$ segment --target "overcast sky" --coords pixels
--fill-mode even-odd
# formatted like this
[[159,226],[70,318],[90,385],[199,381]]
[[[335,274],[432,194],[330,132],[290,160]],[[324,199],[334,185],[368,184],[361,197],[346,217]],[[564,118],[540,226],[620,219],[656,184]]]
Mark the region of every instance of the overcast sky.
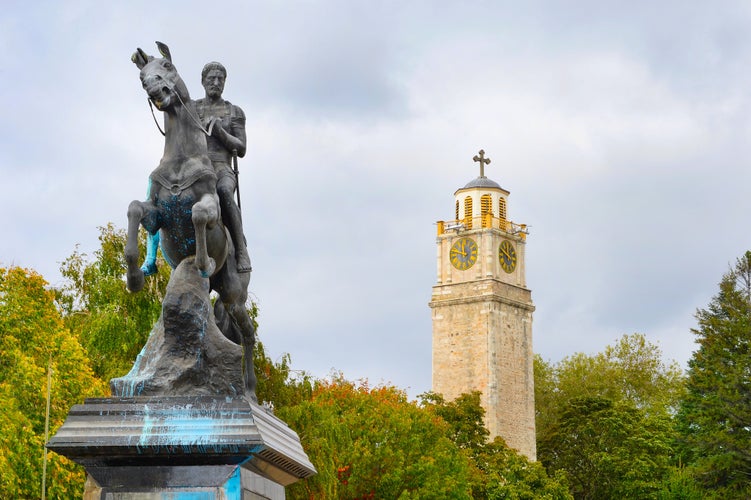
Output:
[[273,357],[290,352],[294,367],[320,377],[339,369],[347,378],[394,383],[414,396],[431,388],[431,317],[428,305],[436,271],[435,221],[453,219],[453,192],[479,174],[472,158],[482,147],[492,160],[485,173],[510,192],[508,218],[531,226],[527,247],[527,280],[536,308],[533,327],[534,351],[552,362],[579,351],[594,354],[626,333],[641,332],[684,366],[693,351],[694,310],[707,305],[728,265],[751,246],[750,226],[751,6],[748,2],[650,1],[354,1],[183,2],[5,1],[0,12],[0,95],[5,117],[0,123],[1,219],[0,264],[34,268],[54,285],[60,283],[59,265],[77,246],[90,255],[98,246],[98,227],[111,222],[125,228],[128,202],[144,198],[148,175],[160,160],[163,141],[153,122],[131,56],[137,46],[155,55],[155,39],[166,43],[194,98],[203,97],[199,71],[207,61],[218,60],[229,69],[224,97],[243,108],[247,116],[248,154],[240,161],[243,214],[254,270],[249,291],[260,306],[260,337]]

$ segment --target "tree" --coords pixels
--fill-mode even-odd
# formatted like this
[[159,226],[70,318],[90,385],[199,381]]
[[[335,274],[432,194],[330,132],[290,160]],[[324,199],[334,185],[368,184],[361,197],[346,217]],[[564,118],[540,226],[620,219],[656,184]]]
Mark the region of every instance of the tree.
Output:
[[692,330],[699,346],[688,363],[687,393],[678,413],[679,431],[682,438],[684,457],[695,477],[711,494],[718,498],[751,497],[751,252],[746,252],[723,277],[719,285],[719,291],[706,308],[697,311],[698,328]]
[[125,232],[109,224],[100,229],[99,241],[101,246],[95,253],[95,260],[91,262],[77,250],[62,263],[61,272],[66,281],[57,292],[57,301],[63,313],[66,325],[76,334],[91,358],[95,372],[101,378],[105,380],[124,375],[128,372],[148,337],[161,312],[161,305],[171,269],[160,257],[158,273],[146,279],[146,285],[140,293],[131,293],[126,288],[124,278],[126,267],[124,259]]
[[[0,397],[4,409],[0,414],[0,489],[3,498],[36,498],[40,496],[44,436],[48,364],[52,371],[50,422],[50,432],[54,433],[63,422],[71,406],[87,397],[103,395],[106,389],[104,384],[94,376],[85,352],[74,335],[66,328],[54,301],[54,293],[47,289],[47,284],[42,277],[33,271],[12,267],[0,269]],[[84,478],[83,470],[64,458],[53,453],[49,455],[48,478],[48,492],[51,497],[66,498],[80,496]]]
[[670,474],[663,482],[657,496],[658,500],[703,500],[706,496],[691,474],[688,468],[684,466],[673,467]]
[[317,475],[288,487],[287,493],[290,499],[327,498],[357,499],[376,498],[442,498],[453,499],[470,498],[468,477],[469,469],[468,459],[447,436],[449,429],[443,420],[408,401],[404,392],[390,386],[369,387],[366,383],[355,384],[339,376],[329,382],[321,381],[317,383],[311,399],[294,406],[280,409],[277,414],[299,433],[303,446],[318,471]]
[[609,399],[614,402],[627,401],[649,414],[672,415],[676,410],[685,389],[682,371],[677,363],[666,364],[663,360],[660,347],[647,341],[643,334],[626,335],[600,353],[593,355],[577,353],[565,358],[556,364],[549,363],[536,356],[534,364],[535,376],[536,425],[538,441],[544,440],[555,427],[568,403],[575,398],[594,397]]
[[668,475],[671,450],[670,420],[664,416],[650,416],[629,401],[614,402],[606,398],[589,397],[572,399],[564,410],[557,429],[541,445],[540,453],[549,471],[564,471],[569,481],[574,497],[578,499],[623,498],[655,498],[661,486],[662,479]]
[[473,391],[461,395],[451,402],[447,402],[440,394],[429,392],[419,396],[423,407],[431,410],[445,421],[449,426],[450,432],[449,436],[455,444],[461,448],[467,450],[472,454],[478,453],[487,443],[489,432],[485,426],[483,420],[485,412],[481,405],[481,391]]
[[667,364],[663,361],[661,349],[656,345],[648,341],[644,335],[636,333],[622,336],[614,345],[607,346],[603,352],[593,355],[577,353],[567,357],[555,365],[549,365],[538,357],[535,361],[536,405],[539,417],[542,409],[548,411],[565,406],[560,403],[578,397],[598,396],[617,401],[626,400],[649,412],[674,411],[684,392],[684,378],[680,367],[675,361]]
[[519,499],[569,499],[568,487],[562,473],[551,479],[541,464],[533,462],[508,447],[502,438],[496,437],[492,442],[488,442],[489,432],[486,428],[483,420],[485,412],[480,403],[481,392],[475,391],[461,395],[453,401],[448,402],[439,394],[430,392],[420,396],[423,407],[441,417],[449,426],[449,437],[470,458],[471,470],[470,479],[473,499]]
[[483,488],[476,492],[475,498],[486,498],[490,500],[567,500],[572,498],[565,475],[559,472],[550,477],[541,463],[529,461],[526,457],[509,448],[501,438],[497,436],[495,440],[485,445],[476,459],[476,463],[483,473]]
[[[672,453],[673,430],[669,424],[684,390],[682,372],[676,363],[667,364],[662,361],[660,349],[640,334],[624,335],[616,344],[593,356],[577,353],[556,364],[547,363],[538,357],[535,361],[535,386],[538,456],[549,472],[560,471],[566,474],[576,497],[581,498],[593,491],[613,491],[616,486],[604,484],[613,476],[603,470],[617,471],[621,465],[634,461],[633,470],[652,475],[641,478],[636,474],[622,475],[618,485],[619,491],[639,492],[644,495],[654,495],[659,481],[671,473],[667,466]],[[604,433],[595,436],[590,440],[572,439],[577,433],[596,430],[601,428]],[[625,440],[618,437],[622,429],[632,429],[635,438]],[[654,447],[647,446],[642,439],[653,440]]]

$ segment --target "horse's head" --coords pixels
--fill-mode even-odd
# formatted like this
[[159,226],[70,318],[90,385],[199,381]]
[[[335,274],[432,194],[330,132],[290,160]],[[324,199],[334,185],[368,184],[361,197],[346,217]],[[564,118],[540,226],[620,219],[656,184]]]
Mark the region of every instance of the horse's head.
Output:
[[140,77],[142,84],[150,99],[158,109],[165,111],[171,107],[176,106],[179,101],[187,102],[190,98],[187,88],[172,62],[169,48],[161,42],[155,42],[163,58],[156,58],[147,54],[139,47],[130,59],[140,68]]

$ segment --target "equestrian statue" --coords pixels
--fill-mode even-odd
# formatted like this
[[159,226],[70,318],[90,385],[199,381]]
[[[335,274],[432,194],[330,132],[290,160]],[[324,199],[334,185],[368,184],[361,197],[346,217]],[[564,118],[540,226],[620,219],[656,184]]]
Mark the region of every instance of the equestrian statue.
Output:
[[[127,265],[127,288],[134,293],[144,287],[144,269],[139,266],[138,231],[141,225],[151,235],[159,235],[158,241],[165,259],[174,270],[187,266],[190,270],[182,273],[190,281],[205,282],[205,296],[193,309],[202,310],[211,307],[208,298],[209,289],[219,294],[213,309],[191,323],[210,317],[223,337],[242,347],[241,362],[243,394],[254,402],[256,382],[252,354],[255,342],[255,329],[246,308],[250,266],[243,234],[237,234],[237,221],[230,217],[235,225],[232,231],[225,224],[228,218],[221,207],[229,204],[217,191],[218,177],[209,154],[207,139],[214,131],[214,119],[205,126],[183,80],[173,64],[169,48],[161,42],[156,43],[162,58],[149,56],[139,47],[131,58],[140,70],[140,79],[150,104],[164,114],[164,153],[159,164],[151,174],[147,201],[132,200],[128,209],[128,224],[125,257]],[[170,333],[167,305],[167,296],[163,308],[165,335],[172,335],[172,341],[179,347],[183,326]],[[193,384],[211,383],[211,375],[196,373],[201,369],[193,367],[189,377]],[[171,299],[170,307],[184,307],[182,299]],[[138,359],[132,371],[145,371]],[[173,271],[168,292],[177,273]],[[196,311],[189,311],[176,315],[192,314]],[[242,150],[244,155],[244,128]],[[200,327],[199,337],[204,338]]]

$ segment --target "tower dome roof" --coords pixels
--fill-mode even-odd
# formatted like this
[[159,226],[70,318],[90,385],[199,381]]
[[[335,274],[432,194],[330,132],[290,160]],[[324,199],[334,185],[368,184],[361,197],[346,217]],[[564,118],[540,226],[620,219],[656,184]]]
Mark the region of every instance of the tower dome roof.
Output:
[[502,189],[500,185],[494,181],[484,176],[479,176],[471,181],[465,185],[462,189],[473,188],[495,188]]

